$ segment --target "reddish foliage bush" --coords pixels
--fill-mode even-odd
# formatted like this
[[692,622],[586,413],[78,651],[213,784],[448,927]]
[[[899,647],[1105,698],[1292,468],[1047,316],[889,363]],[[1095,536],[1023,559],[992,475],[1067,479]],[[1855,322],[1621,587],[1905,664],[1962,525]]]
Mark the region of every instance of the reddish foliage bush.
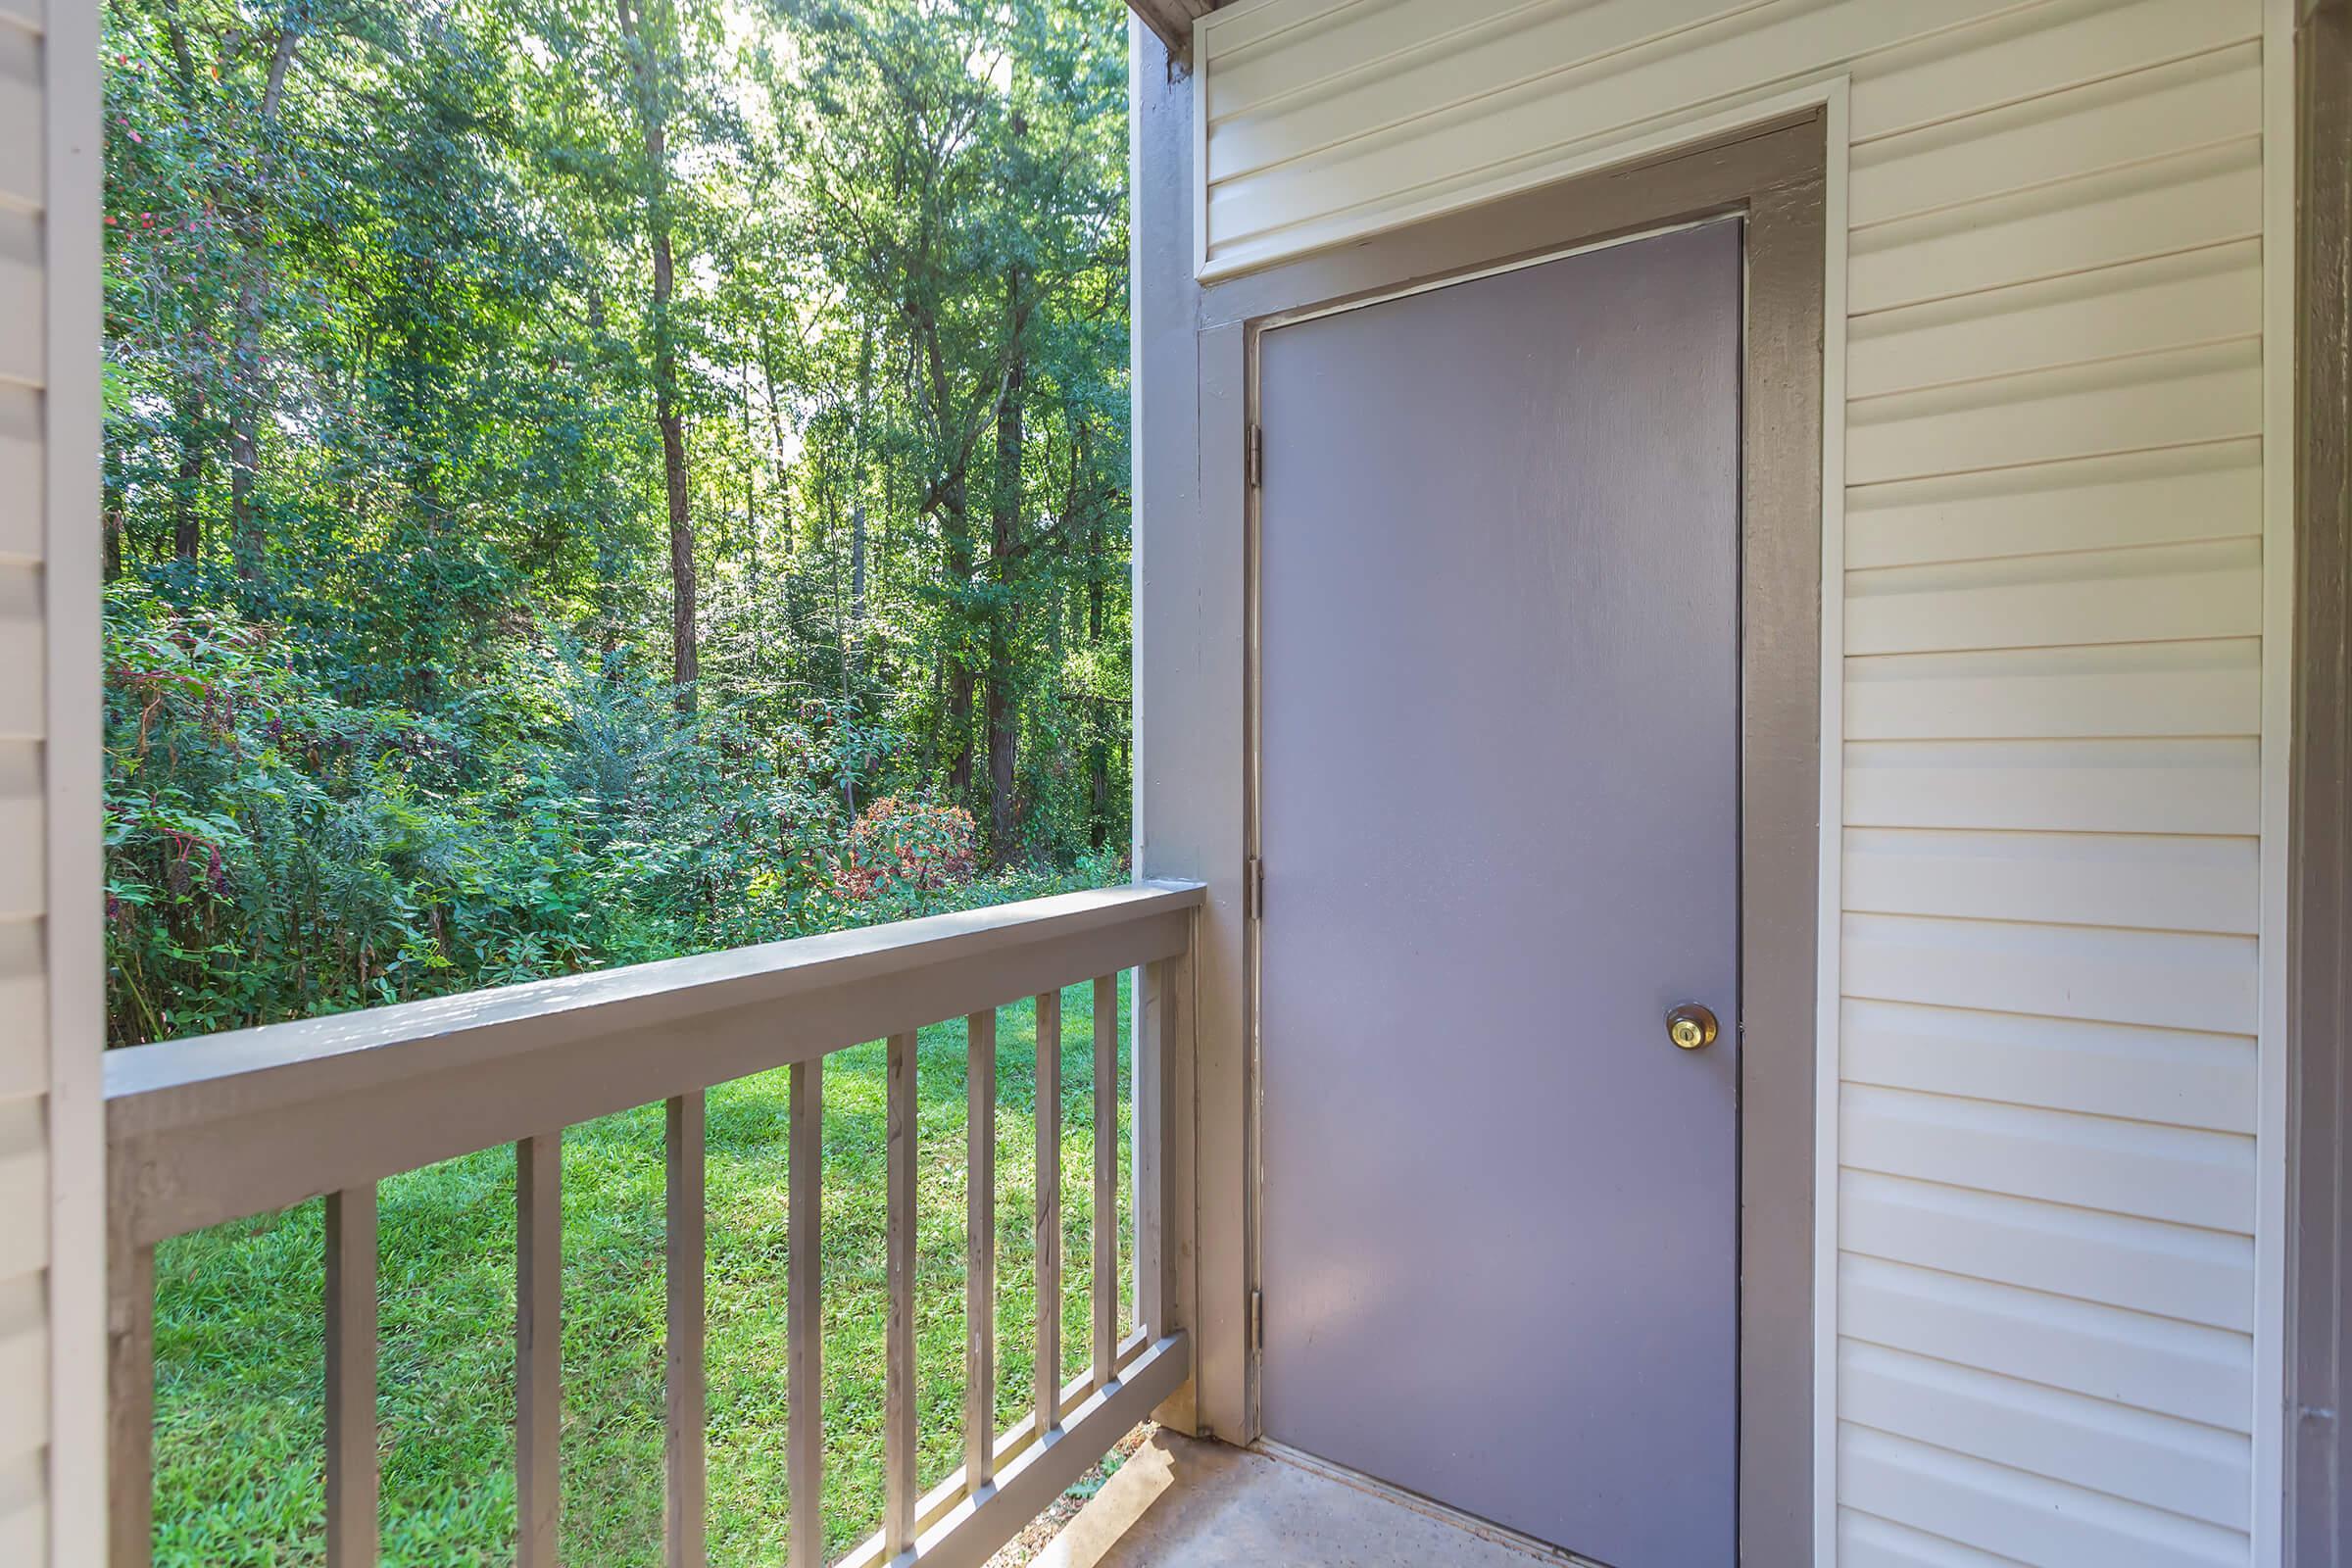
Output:
[[838,879],[842,893],[862,902],[897,889],[936,890],[970,879],[974,871],[975,826],[971,813],[961,808],[885,797],[870,803],[851,827],[849,854]]

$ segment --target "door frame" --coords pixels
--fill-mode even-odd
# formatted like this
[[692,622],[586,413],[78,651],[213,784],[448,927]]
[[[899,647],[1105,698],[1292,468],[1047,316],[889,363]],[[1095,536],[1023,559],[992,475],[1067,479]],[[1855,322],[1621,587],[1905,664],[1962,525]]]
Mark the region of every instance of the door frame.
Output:
[[[1197,321],[1202,337],[1239,330],[1241,397],[1201,401],[1203,450],[1221,434],[1247,454],[1255,430],[1262,333],[1296,321],[1737,214],[1743,221],[1740,509],[1740,1197],[1737,1520],[1741,1560],[1758,1563],[1811,1561],[1815,1537],[1816,1158],[1821,801],[1826,114],[1814,107],[1703,144],[1575,178],[1200,289]],[[1245,485],[1243,504],[1243,725],[1245,874],[1253,886],[1260,858],[1258,490]],[[1261,1189],[1258,898],[1247,899],[1241,983],[1249,1108],[1242,1154],[1248,1173],[1243,1245],[1246,1284],[1256,1301]],[[1245,1382],[1249,1432],[1260,1436],[1255,1307]],[[1241,413],[1242,431],[1212,431],[1212,401]]]
[[2292,681],[2285,858],[2286,1027],[2284,1250],[2283,1561],[2312,1568],[2352,1566],[2352,1480],[2347,1477],[2346,1406],[2352,1395],[2352,808],[2342,784],[2352,745],[2352,105],[2342,85],[2352,74],[2352,0],[2299,0],[2295,40],[2294,464]]

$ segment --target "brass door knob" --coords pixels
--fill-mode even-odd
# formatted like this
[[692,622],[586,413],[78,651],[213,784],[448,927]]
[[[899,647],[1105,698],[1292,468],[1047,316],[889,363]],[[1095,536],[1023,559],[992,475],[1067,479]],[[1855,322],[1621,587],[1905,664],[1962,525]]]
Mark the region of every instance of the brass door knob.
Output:
[[1686,1051],[1699,1050],[1711,1044],[1718,1035],[1718,1021],[1712,1010],[1701,1004],[1687,1002],[1672,1008],[1665,1015],[1669,1038],[1676,1047]]

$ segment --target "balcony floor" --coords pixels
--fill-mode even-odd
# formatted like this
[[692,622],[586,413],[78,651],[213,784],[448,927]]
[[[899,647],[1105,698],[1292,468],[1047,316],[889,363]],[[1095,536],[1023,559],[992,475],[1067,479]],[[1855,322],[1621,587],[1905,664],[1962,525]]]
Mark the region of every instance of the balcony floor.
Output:
[[1160,1432],[1153,1435],[1036,1559],[1035,1568],[1520,1568],[1574,1560],[1494,1540],[1387,1495],[1269,1453]]

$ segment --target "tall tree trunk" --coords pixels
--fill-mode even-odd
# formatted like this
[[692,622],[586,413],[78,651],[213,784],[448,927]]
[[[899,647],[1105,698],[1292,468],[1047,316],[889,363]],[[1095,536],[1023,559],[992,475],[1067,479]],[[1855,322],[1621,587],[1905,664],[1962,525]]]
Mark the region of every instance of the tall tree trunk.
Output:
[[122,541],[126,520],[119,483],[108,487],[113,492],[108,498],[102,517],[102,577],[104,582],[112,583],[120,579],[122,573]]
[[[1110,705],[1099,694],[1089,694],[1094,710],[1089,727],[1092,732],[1089,761],[1092,806],[1091,844],[1099,850],[1107,843],[1110,825],[1109,756]],[[1090,651],[1100,648],[1104,635],[1105,564],[1102,525],[1099,518],[1088,530],[1090,555],[1086,613],[1087,640]]]
[[[244,264],[236,303],[236,336],[230,374],[233,390],[228,434],[230,472],[230,536],[237,577],[250,580],[259,574],[266,548],[256,496],[258,485],[258,432],[266,404],[262,337],[270,300],[264,213],[248,211]],[[281,25],[273,39],[257,132],[262,149],[260,184],[267,187],[276,166],[274,142],[286,75],[300,41],[300,34],[291,24]]]
[[770,431],[770,458],[773,468],[772,482],[779,506],[779,556],[788,565],[793,550],[792,530],[789,524],[789,483],[790,466],[787,458],[779,384],[768,327],[763,319],[760,328],[762,378],[766,387]]
[[896,468],[886,466],[882,473],[883,502],[879,516],[879,526],[872,548],[873,559],[871,571],[874,593],[879,595],[888,576],[892,560],[893,520],[896,514],[898,472]]
[[977,683],[972,657],[976,562],[968,484],[973,449],[985,425],[986,402],[974,404],[968,420],[951,412],[952,397],[936,310],[918,299],[908,301],[910,377],[920,357],[919,397],[925,408],[937,469],[918,510],[940,517],[949,607],[942,629],[942,654],[947,684],[944,724],[950,760],[949,779],[952,798],[968,808],[972,795],[974,748],[972,721]]
[[[815,470],[824,504],[827,525],[819,546],[831,579],[840,703],[839,713],[846,719],[851,698],[850,617],[845,605],[841,559],[835,542],[841,525],[837,490],[821,466]],[[854,819],[858,813],[855,775],[845,760],[839,779],[849,815]]]
[[870,408],[874,348],[873,333],[869,326],[860,339],[858,400],[853,441],[851,543],[851,594],[850,630],[844,667],[845,696],[853,667],[862,675],[867,589],[867,485],[866,433]]
[[968,806],[972,791],[974,753],[972,726],[976,682],[969,656],[969,601],[975,563],[967,500],[960,480],[946,489],[940,504],[947,572],[951,586],[951,607],[943,632],[943,660],[946,669],[947,693],[945,725],[951,798]]
[[180,456],[173,486],[173,554],[180,562],[195,563],[202,551],[202,526],[198,504],[208,458],[202,430],[208,414],[201,390],[184,390],[174,398],[173,421],[180,440]]
[[[206,424],[209,415],[203,388],[199,385],[181,388],[173,397],[173,421],[180,447],[173,497],[173,554],[181,562],[195,563],[202,550],[201,521],[196,503],[208,463]],[[199,110],[195,70],[188,36],[176,0],[164,0],[163,9],[172,66],[172,79],[182,113],[191,124],[196,122]]]
[[672,587],[673,676],[676,706],[684,713],[694,712],[699,666],[695,554],[674,342],[669,315],[674,289],[674,264],[667,193],[665,116],[659,69],[641,13],[632,0],[616,0],[618,20],[627,40],[637,91],[645,163],[648,236],[654,260],[652,318],[657,421],[662,448]]
[[[617,503],[610,474],[599,473],[595,481],[595,597],[593,611],[600,673],[608,677],[614,673],[621,642],[623,561],[616,529]],[[585,305],[591,350],[600,377],[612,369],[612,357],[607,349],[608,307],[597,273],[591,270],[586,280]]]
[[1009,591],[1024,491],[1022,482],[1023,408],[1026,364],[1022,338],[1026,313],[1021,272],[1016,265],[1006,275],[1007,363],[997,412],[995,481],[992,503],[992,566],[997,592],[988,613],[987,741],[991,789],[992,852],[1000,864],[1010,858],[1017,826],[1014,792],[1018,712],[1011,645],[1015,612]]
[[757,581],[759,551],[758,528],[758,463],[753,443],[752,383],[752,367],[747,359],[740,367],[739,384],[745,553],[749,574],[753,582]]
[[[676,707],[684,713],[695,712],[699,661],[697,630],[697,580],[681,417],[676,409],[673,363],[663,369],[666,354],[657,357],[657,417],[662,430],[669,534],[670,565],[673,591],[672,613],[673,670]],[[657,277],[666,276],[668,252],[666,237],[658,253]]]
[[1008,634],[1009,612],[1001,607],[991,614],[989,638],[989,676],[986,707],[993,856],[999,864],[1007,863],[1011,858],[1017,823],[1015,793],[1017,708],[1011,675],[1011,659]]

